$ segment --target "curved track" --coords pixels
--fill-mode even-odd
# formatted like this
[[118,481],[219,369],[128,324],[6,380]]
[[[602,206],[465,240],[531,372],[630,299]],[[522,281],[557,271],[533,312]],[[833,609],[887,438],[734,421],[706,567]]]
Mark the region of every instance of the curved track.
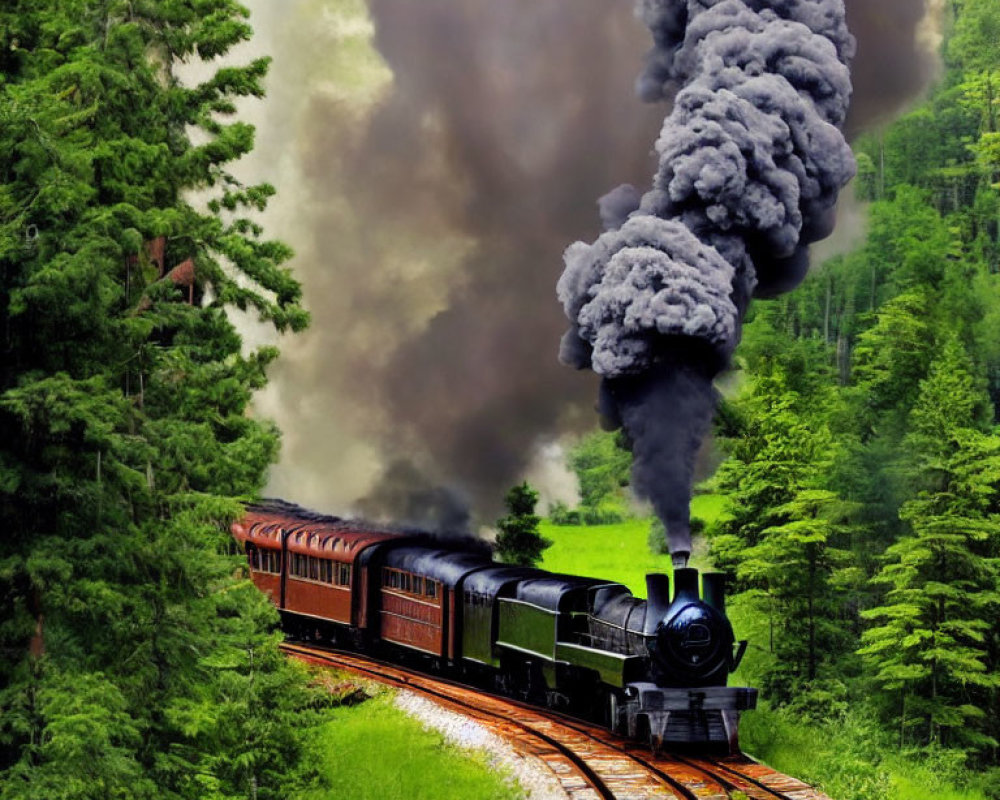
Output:
[[449,709],[474,719],[510,742],[516,749],[539,758],[554,774],[571,800],[638,800],[642,798],[675,798],[679,800],[725,800],[742,795],[753,800],[829,800],[805,784],[776,772],[743,756],[722,758],[651,753],[648,748],[595,725],[559,713],[477,690],[459,683],[353,653],[286,642],[282,647],[288,654],[306,662],[345,670],[387,684],[416,692]]

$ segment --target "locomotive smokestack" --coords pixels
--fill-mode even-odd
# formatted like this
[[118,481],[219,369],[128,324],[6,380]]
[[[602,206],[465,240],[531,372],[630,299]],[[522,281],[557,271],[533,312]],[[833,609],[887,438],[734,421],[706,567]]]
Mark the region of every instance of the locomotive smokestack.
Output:
[[703,598],[706,604],[717,610],[720,614],[725,615],[725,597],[726,575],[723,573],[703,573],[702,578],[703,594]]
[[637,87],[644,100],[662,99],[679,90],[656,145],[659,166],[651,189],[639,199],[626,187],[603,198],[600,211],[607,231],[591,244],[576,242],[566,251],[558,292],[571,326],[562,341],[560,359],[577,368],[590,368],[603,377],[602,411],[625,430],[633,445],[635,490],[651,501],[665,525],[675,566],[684,566],[690,551],[689,508],[694,459],[714,413],[713,378],[724,368],[739,340],[741,322],[752,295],[769,296],[794,287],[808,271],[807,245],[831,233],[837,194],[856,171],[851,152],[838,128],[844,120],[852,87],[847,66],[856,46],[846,27],[843,0],[723,0],[710,4],[697,0],[639,0],[637,13],[652,30],[655,45]]
[[657,627],[663,619],[670,605],[670,580],[668,576],[660,573],[651,573],[646,575],[647,595],[647,602],[643,633],[648,636],[655,634]]
[[700,596],[698,586],[698,578],[699,574],[697,570],[692,568],[675,569],[674,575],[675,587],[674,601],[680,599],[689,600],[699,600]]

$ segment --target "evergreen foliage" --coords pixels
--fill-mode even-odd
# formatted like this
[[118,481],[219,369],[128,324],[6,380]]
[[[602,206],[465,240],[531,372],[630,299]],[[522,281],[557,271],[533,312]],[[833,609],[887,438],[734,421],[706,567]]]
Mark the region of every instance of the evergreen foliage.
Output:
[[872,580],[887,589],[884,603],[862,615],[878,623],[864,632],[862,653],[871,661],[876,680],[888,690],[899,693],[898,726],[901,744],[958,745],[980,749],[997,746],[982,724],[1000,686],[1000,673],[990,670],[987,638],[994,627],[999,605],[997,559],[991,557],[1000,522],[994,511],[1000,498],[1000,439],[977,430],[975,423],[983,398],[974,383],[963,348],[952,338],[932,365],[911,415],[911,429],[906,441],[910,451],[910,480],[918,491],[899,511],[909,530],[886,551],[886,563]]
[[886,129],[865,135],[856,145],[860,168],[856,189],[869,217],[864,242],[855,251],[816,266],[801,288],[779,299],[757,304],[736,357],[739,391],[726,399],[716,428],[729,454],[712,485],[727,497],[731,517],[708,530],[716,563],[732,572],[744,594],[737,602],[770,621],[772,655],[759,679],[771,702],[835,721],[845,703],[882,723],[884,734],[900,748],[980,769],[997,768],[1000,708],[1000,468],[1000,157],[997,149],[1000,106],[1000,1],[958,0],[947,5],[951,26],[945,48],[947,73],[931,97]]
[[[0,798],[278,798],[303,779],[299,758],[315,697],[275,649],[275,613],[249,583],[224,528],[241,510],[232,497],[255,495],[278,446],[274,428],[245,414],[252,390],[263,385],[273,349],[244,354],[225,307],[251,308],[279,330],[299,330],[306,322],[297,284],[284,266],[289,248],[265,238],[249,214],[265,206],[271,187],[241,185],[226,169],[253,146],[253,128],[235,118],[235,98],[261,95],[267,60],[218,69],[200,85],[184,86],[173,72],[178,62],[215,58],[251,35],[244,8],[232,0],[166,0],[162,2],[11,0],[0,11],[0,480],[0,591],[6,611],[0,624]],[[206,210],[189,200],[195,189],[212,197]],[[174,279],[159,274],[178,266]]]
[[540,561],[543,551],[551,545],[551,541],[542,537],[539,531],[540,517],[534,513],[538,498],[538,492],[531,488],[527,481],[521,484],[513,487],[506,494],[504,501],[508,513],[497,521],[496,551],[503,562],[523,566],[535,566]]
[[768,621],[770,650],[774,656],[762,679],[770,698],[781,705],[794,702],[804,711],[831,692],[843,693],[833,663],[851,637],[844,632],[848,593],[858,579],[843,522],[851,509],[832,491],[822,486],[832,460],[833,438],[818,408],[808,408],[799,394],[789,389],[782,367],[772,363],[769,372],[759,375],[751,392],[739,404],[745,424],[731,444],[731,458],[723,464],[715,483],[729,497],[732,516],[719,524],[711,544],[716,563],[734,572],[748,599]]

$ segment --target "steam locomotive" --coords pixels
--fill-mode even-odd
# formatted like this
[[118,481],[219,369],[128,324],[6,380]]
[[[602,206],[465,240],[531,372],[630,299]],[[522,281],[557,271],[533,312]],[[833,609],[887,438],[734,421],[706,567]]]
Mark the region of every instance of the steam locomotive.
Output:
[[724,587],[721,574],[702,574],[704,597],[699,594],[697,569],[675,569],[673,599],[667,575],[647,575],[648,600],[637,599],[620,583],[494,563],[487,545],[470,539],[450,540],[321,515],[279,500],[248,506],[246,514],[231,530],[246,552],[252,581],[276,604],[288,634],[412,662],[520,698],[596,719],[623,735],[647,740],[656,748],[683,744],[738,752],[737,728],[740,712],[756,707],[757,690],[725,686],[742,657],[747,643],[736,644],[724,607]]

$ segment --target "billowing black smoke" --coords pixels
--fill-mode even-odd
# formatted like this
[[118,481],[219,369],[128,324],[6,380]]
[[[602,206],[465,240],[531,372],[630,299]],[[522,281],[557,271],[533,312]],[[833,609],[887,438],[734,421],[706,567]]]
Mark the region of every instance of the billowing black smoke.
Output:
[[[258,108],[258,144],[248,182],[270,181],[279,187],[267,229],[296,249],[294,268],[314,316],[309,331],[283,346],[268,395],[257,399],[260,413],[276,419],[284,434],[281,464],[273,470],[268,491],[310,506],[352,514],[366,495],[392,519],[422,518],[424,509],[450,508],[431,487],[445,485],[465,492],[480,522],[497,518],[505,488],[521,480],[535,443],[591,426],[594,385],[591,376],[558,369],[549,347],[566,323],[550,294],[567,241],[598,235],[592,200],[622,180],[646,190],[654,166],[648,151],[665,114],[658,106],[641,106],[628,90],[649,37],[626,0],[375,0],[364,3],[317,3],[312,0],[245,0],[273,58],[267,101]],[[919,45],[914,29],[925,13],[921,0],[848,0],[848,20],[859,41],[849,128],[856,131],[899,110],[925,86],[935,60]],[[641,199],[639,190],[618,190],[602,207],[606,227],[617,229]],[[395,76],[389,83],[366,84],[379,67]],[[378,37],[365,38],[369,15]]]
[[651,190],[641,197],[626,187],[602,200],[602,219],[610,229],[590,245],[579,242],[568,248],[558,292],[572,327],[563,338],[561,360],[579,368],[589,367],[605,378],[601,405],[624,427],[633,444],[635,488],[650,499],[666,526],[675,563],[684,563],[690,551],[689,502],[694,459],[714,409],[712,383],[738,343],[742,317],[752,296],[769,296],[795,287],[808,271],[808,245],[832,232],[837,194],[855,173],[854,159],[840,129],[846,117],[852,87],[847,65],[856,47],[847,29],[843,0],[639,0],[638,13],[652,31],[655,44],[637,85],[644,100],[675,98],[656,145],[658,167]]

